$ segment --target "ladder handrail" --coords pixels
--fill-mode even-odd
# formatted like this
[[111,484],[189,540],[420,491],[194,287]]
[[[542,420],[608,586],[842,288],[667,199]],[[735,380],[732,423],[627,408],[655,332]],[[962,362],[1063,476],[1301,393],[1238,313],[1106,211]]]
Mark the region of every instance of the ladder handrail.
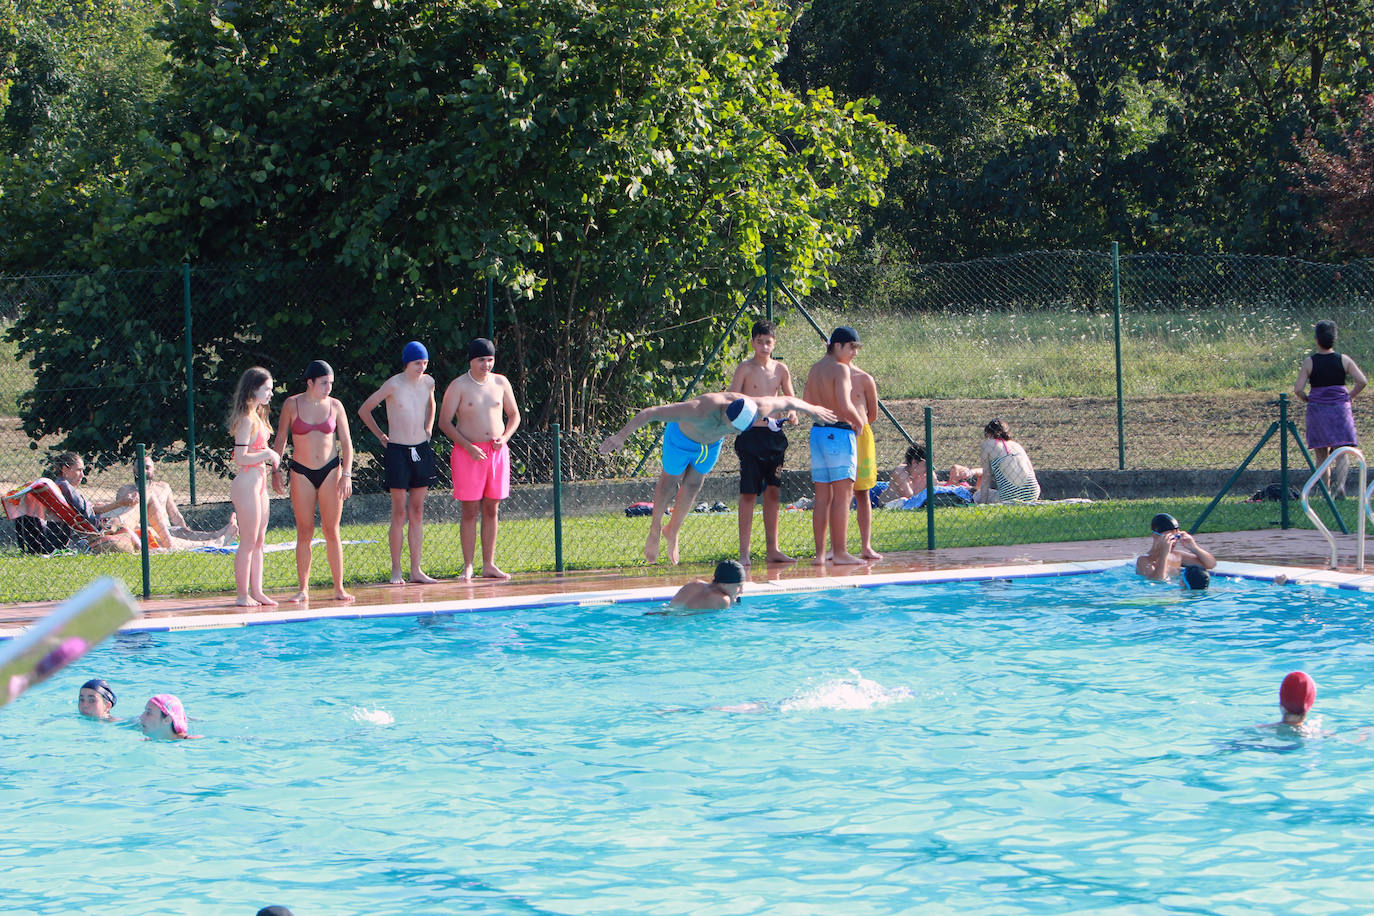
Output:
[[1333,450],[1314,472],[1304,485],[1301,492],[1301,505],[1306,515],[1327,540],[1331,551],[1330,569],[1337,569],[1337,548],[1334,537],[1310,505],[1310,492],[1326,471],[1338,457],[1349,454],[1357,461],[1359,468],[1359,486],[1362,502],[1358,516],[1357,551],[1356,569],[1363,572],[1365,564],[1365,542],[1366,518],[1374,519],[1371,514],[1370,501],[1374,486],[1368,483],[1368,465],[1362,452],[1357,448],[1350,446],[1341,446]]

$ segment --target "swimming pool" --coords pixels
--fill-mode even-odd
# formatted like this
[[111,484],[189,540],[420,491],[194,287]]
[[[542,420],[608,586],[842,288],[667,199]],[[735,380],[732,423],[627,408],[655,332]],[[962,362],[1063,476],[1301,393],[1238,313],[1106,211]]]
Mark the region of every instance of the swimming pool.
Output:
[[[1368,595],[1221,578],[1200,598],[1114,570],[1087,575],[823,591],[748,599],[728,612],[647,617],[645,603],[123,635],[0,713],[0,808],[5,912],[246,913],[276,901],[298,913],[606,913],[1201,912],[1365,909],[1374,872],[1374,742],[1354,743],[1374,706]],[[77,719],[76,688],[88,676],[105,676],[121,694],[115,712],[133,716],[153,692],[180,693],[204,741],[147,743],[131,730]],[[1318,713],[1333,737],[1294,740],[1254,726],[1275,720],[1278,681],[1292,668],[1307,669],[1319,683]]]

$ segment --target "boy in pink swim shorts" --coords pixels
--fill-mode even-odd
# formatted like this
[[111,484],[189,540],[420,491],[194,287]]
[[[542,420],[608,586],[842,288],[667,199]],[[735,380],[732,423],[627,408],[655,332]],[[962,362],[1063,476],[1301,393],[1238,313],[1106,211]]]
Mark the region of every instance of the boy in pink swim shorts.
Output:
[[480,516],[483,565],[482,577],[505,580],[511,577],[496,566],[494,559],[500,501],[509,496],[509,439],[519,426],[521,417],[508,378],[494,372],[495,348],[491,340],[479,337],[469,344],[469,371],[448,384],[439,413],[439,428],[454,443],[450,460],[454,498],[462,503],[461,540],[464,557],[463,580],[472,580],[478,523]]

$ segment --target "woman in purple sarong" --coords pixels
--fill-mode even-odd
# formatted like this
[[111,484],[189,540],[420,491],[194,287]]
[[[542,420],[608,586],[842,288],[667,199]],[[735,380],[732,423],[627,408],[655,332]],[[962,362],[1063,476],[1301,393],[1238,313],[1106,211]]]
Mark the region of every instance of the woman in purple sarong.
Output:
[[[1365,375],[1350,356],[1334,352],[1337,331],[1335,321],[1321,319],[1314,327],[1317,350],[1303,361],[1294,388],[1295,396],[1306,403],[1306,432],[1307,444],[1319,466],[1336,447],[1358,445],[1351,404],[1368,383]],[[1345,473],[1338,473],[1336,495],[1344,496]],[[1353,387],[1346,389],[1347,380],[1353,380]],[[1325,483],[1330,483],[1329,469]],[[1310,384],[1310,391],[1303,390]]]

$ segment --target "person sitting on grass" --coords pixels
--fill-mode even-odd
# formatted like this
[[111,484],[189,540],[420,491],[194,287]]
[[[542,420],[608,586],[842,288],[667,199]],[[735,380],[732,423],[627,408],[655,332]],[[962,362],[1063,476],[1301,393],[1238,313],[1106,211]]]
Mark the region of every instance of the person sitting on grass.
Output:
[[717,565],[713,578],[710,582],[703,580],[694,580],[683,585],[670,601],[672,607],[693,610],[725,609],[736,602],[742,589],[745,576],[744,567],[736,560],[724,560]]
[[994,418],[984,428],[984,441],[980,452],[981,472],[975,501],[980,504],[1005,503],[1029,503],[1040,500],[1041,489],[1025,447],[1012,439],[1007,424],[999,418]]
[[[925,502],[927,468],[925,447],[919,443],[913,443],[907,448],[904,458],[904,465],[893,470],[885,487],[877,496],[882,505],[898,509],[913,509],[923,507]],[[956,485],[950,482],[942,483],[937,476],[935,490],[937,506],[945,499],[966,504],[973,500],[973,489],[966,483]],[[951,470],[951,481],[956,471],[968,472],[967,468],[955,464]],[[914,500],[919,494],[922,498]]]
[[1200,545],[1190,533],[1181,529],[1176,519],[1167,513],[1159,513],[1151,521],[1152,542],[1148,552],[1136,558],[1136,569],[1139,575],[1158,581],[1164,581],[1171,575],[1178,574],[1184,566],[1198,566],[1204,571],[1213,569],[1217,562],[1214,556]]
[[[191,529],[178,509],[175,495],[167,481],[156,479],[156,465],[151,457],[145,455],[144,466],[148,527],[150,531],[150,547],[173,550],[187,550],[205,546],[226,547],[234,543],[238,536],[237,516],[231,512],[228,523],[217,531],[205,532]],[[119,487],[114,500],[121,508],[108,517],[120,519],[130,529],[138,525],[138,488],[136,481]]]
[[104,514],[138,503],[135,495],[101,504],[92,504],[77,488],[85,479],[86,466],[84,460],[74,452],[64,452],[57,457],[55,464],[57,476],[55,485],[69,506],[85,519],[100,535],[85,534],[58,520],[48,520],[46,538],[52,550],[83,546],[91,553],[134,553],[139,551],[140,544],[133,532],[116,518],[101,518]]

